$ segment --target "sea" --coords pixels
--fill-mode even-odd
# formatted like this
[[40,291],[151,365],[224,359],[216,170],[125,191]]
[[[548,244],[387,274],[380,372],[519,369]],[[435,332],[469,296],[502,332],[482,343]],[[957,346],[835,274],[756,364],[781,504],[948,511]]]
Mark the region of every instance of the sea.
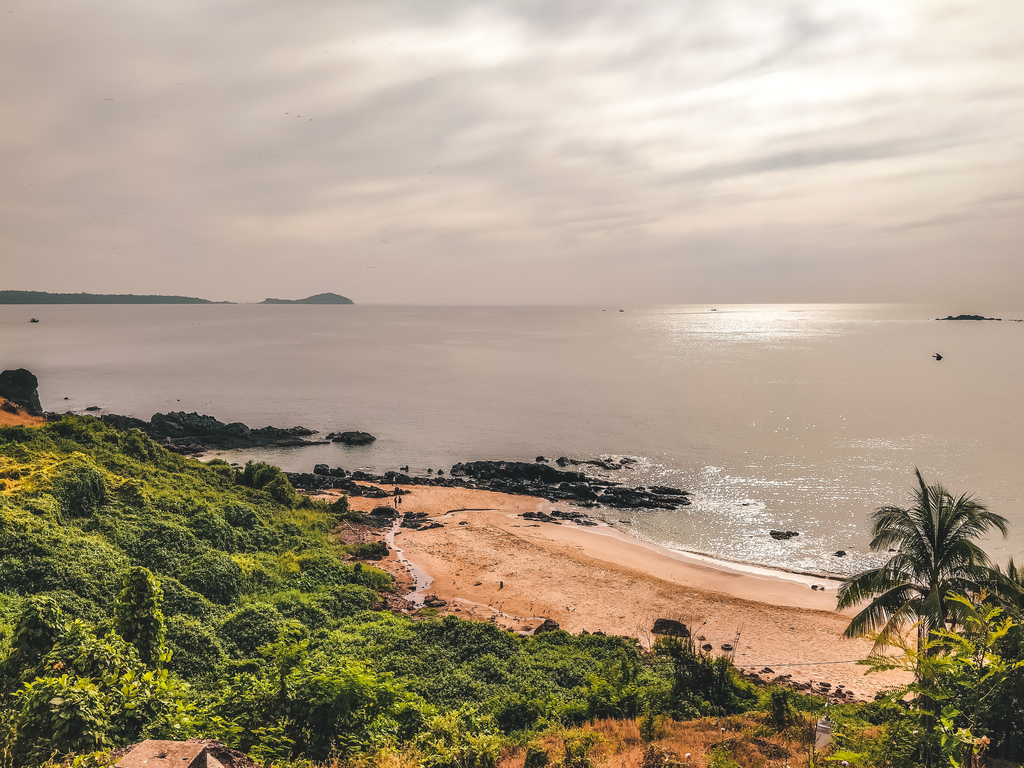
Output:
[[[1024,310],[1008,310],[1001,322],[935,320],[972,307],[874,305],[550,306],[208,305],[0,306],[0,367],[25,367],[37,375],[44,409],[82,413],[89,406],[146,419],[156,412],[193,411],[257,427],[302,425],[322,432],[364,430],[378,437],[369,447],[335,445],[227,453],[229,461],[268,460],[289,471],[310,471],[315,463],[381,472],[407,465],[416,474],[466,461],[631,457],[636,462],[608,476],[630,485],[665,484],[691,490],[693,505],[674,511],[597,509],[594,514],[644,540],[729,561],[806,572],[845,575],[881,561],[869,548],[871,513],[880,506],[911,504],[915,468],[956,494],[970,494],[1010,520],[1010,535],[982,542],[995,561],[1024,560],[1024,353]],[[769,536],[770,529],[795,530],[800,536],[782,542]]]

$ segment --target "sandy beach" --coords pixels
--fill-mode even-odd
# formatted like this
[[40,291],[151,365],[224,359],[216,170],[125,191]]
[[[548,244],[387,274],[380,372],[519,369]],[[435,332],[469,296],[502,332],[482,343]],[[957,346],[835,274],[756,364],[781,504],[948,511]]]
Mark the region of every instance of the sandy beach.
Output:
[[[877,691],[903,680],[900,672],[866,676],[857,661],[870,653],[870,641],[841,637],[850,617],[835,611],[837,581],[721,562],[648,544],[607,525],[592,527],[525,520],[518,516],[527,511],[571,510],[573,506],[534,498],[467,489],[408,485],[401,508],[404,513],[426,513],[444,527],[420,531],[402,528],[394,536],[395,551],[380,564],[396,575],[404,592],[417,604],[431,594],[448,603],[439,611],[494,622],[511,630],[530,631],[548,617],[570,632],[600,632],[638,637],[644,646],[651,644],[653,621],[660,617],[683,621],[717,653],[732,653],[738,668],[755,672],[770,668],[764,679],[790,674],[795,682],[829,682],[833,689],[843,686],[859,698],[872,698]],[[391,499],[350,498],[351,508],[365,512]],[[342,538],[360,535],[356,530],[341,531]],[[419,578],[415,584],[409,565]]]

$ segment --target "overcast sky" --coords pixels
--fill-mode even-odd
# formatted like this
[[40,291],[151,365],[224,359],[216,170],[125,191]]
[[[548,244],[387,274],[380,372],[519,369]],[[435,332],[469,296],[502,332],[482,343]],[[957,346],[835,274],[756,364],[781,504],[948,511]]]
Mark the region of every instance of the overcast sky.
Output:
[[1024,305],[1024,3],[1019,0],[553,0],[460,2],[445,0],[4,0],[0,5],[0,247],[3,288],[62,291],[174,293],[240,301],[337,291],[361,303],[618,303],[902,301],[953,302],[951,312]]

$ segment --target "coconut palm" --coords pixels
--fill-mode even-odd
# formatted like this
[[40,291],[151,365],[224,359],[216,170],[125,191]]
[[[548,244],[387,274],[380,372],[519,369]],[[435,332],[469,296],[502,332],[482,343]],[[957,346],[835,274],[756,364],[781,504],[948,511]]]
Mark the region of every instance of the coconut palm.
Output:
[[1008,522],[968,495],[955,497],[940,484],[926,485],[919,470],[914,469],[918,483],[912,507],[883,506],[873,513],[871,550],[896,552],[885,565],[862,572],[845,580],[838,592],[838,608],[850,608],[866,600],[872,601],[852,619],[844,634],[849,638],[876,631],[876,650],[888,645],[909,625],[918,622],[918,641],[921,646],[934,631],[956,622],[960,603],[948,599],[953,595],[979,591],[981,584],[995,577],[988,557],[975,541],[993,528],[1006,536]]

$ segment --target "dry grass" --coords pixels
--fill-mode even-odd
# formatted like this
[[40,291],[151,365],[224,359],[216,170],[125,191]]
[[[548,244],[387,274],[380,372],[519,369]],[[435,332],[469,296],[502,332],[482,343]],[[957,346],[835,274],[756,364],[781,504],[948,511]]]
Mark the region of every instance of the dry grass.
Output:
[[[717,749],[736,764],[745,768],[807,768],[809,761],[808,748],[803,732],[799,729],[784,735],[758,736],[765,731],[760,715],[746,715],[719,719],[709,718],[684,722],[665,721],[658,724],[654,741],[646,745],[641,738],[636,720],[602,720],[574,731],[553,731],[545,734],[540,743],[549,756],[549,766],[567,768],[672,768],[679,767],[706,768],[712,759],[712,752]],[[565,739],[581,732],[594,734],[599,737],[587,756],[590,766],[567,766],[565,758]],[[524,768],[525,750],[503,757],[497,768]]]
[[25,413],[23,409],[1,397],[0,399],[0,427],[5,426],[25,426],[36,427],[41,426],[47,422],[44,418],[30,415]]

